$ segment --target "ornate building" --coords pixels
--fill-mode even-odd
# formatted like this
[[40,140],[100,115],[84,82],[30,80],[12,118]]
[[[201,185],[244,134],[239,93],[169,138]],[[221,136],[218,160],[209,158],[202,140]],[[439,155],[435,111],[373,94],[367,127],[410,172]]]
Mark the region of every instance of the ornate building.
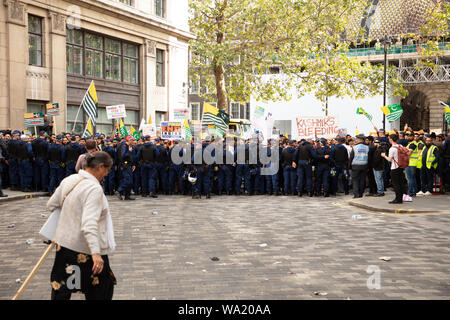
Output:
[[[187,109],[188,67],[188,41],[193,38],[188,26],[188,0],[57,0],[53,1],[39,0],[4,0],[0,12],[0,128],[24,129],[24,112],[45,112],[45,103],[59,103],[61,114],[55,118],[57,132],[72,130],[78,108],[90,82],[94,80],[98,94],[99,108],[96,132],[110,133],[113,129],[113,121],[107,119],[105,106],[125,104],[127,111],[126,124],[138,126],[141,118],[152,117],[157,125],[162,120],[171,118],[172,114]],[[76,132],[82,132],[87,119],[81,111],[77,121]]]

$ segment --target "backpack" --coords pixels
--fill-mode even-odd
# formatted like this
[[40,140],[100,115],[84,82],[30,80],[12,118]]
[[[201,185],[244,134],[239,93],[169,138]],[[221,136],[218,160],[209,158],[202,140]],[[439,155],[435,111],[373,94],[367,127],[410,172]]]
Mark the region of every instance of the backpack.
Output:
[[409,165],[409,159],[410,157],[408,153],[409,153],[407,148],[406,148],[403,146],[399,145],[396,147],[398,151],[398,161],[397,166],[398,164],[399,168],[407,168]]

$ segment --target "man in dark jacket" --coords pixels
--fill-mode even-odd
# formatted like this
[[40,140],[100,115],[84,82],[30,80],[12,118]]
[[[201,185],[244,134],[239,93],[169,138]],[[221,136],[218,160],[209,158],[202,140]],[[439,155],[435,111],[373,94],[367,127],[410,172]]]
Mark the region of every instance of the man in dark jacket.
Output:
[[334,167],[335,175],[331,178],[332,184],[331,192],[334,196],[338,190],[338,180],[340,175],[342,175],[342,181],[345,195],[349,195],[348,171],[349,163],[349,158],[347,148],[344,146],[345,142],[345,138],[341,137],[343,138],[338,138],[338,144],[334,145],[332,149],[334,154]]
[[386,143],[380,143],[380,141],[377,137],[374,142],[375,150],[372,156],[371,163],[375,179],[377,186],[377,192],[376,196],[380,197],[385,195],[384,192],[384,182],[383,175],[385,168],[385,161],[381,154],[387,152],[386,147]]
[[366,143],[369,148],[368,161],[368,170],[367,174],[369,187],[369,192],[366,196],[375,196],[377,193],[377,185],[376,183],[372,165],[372,161],[376,148],[373,142],[374,140],[375,139],[371,136],[367,136],[369,137],[366,137]]

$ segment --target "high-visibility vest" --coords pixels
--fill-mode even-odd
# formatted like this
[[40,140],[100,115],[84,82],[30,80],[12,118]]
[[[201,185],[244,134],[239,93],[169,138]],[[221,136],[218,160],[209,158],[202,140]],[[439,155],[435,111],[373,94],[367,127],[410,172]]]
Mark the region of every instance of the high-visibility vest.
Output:
[[416,169],[421,169],[423,165],[422,164],[423,151],[425,150],[425,147],[419,151],[418,159],[416,167],[418,168]]
[[407,146],[408,150],[411,144],[412,144],[416,146],[415,150],[414,150],[410,156],[409,165],[409,166],[416,167],[418,166],[419,154],[421,153],[419,149],[419,145],[424,143],[420,141],[419,142],[415,141],[411,141]]
[[[427,153],[426,163],[426,167],[429,169],[431,169],[431,166],[436,157],[435,158],[434,151],[434,150],[438,148],[434,145],[432,145],[429,149]],[[437,167],[437,163],[435,163],[433,167],[434,167],[435,170]]]

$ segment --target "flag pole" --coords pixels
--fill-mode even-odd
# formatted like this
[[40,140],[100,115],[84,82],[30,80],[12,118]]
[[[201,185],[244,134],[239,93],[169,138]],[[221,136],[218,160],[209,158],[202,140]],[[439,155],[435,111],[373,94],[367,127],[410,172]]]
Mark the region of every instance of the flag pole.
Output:
[[12,299],[12,300],[16,300],[20,298],[20,297],[23,293],[30,282],[41,266],[42,264],[50,253],[55,244],[56,243],[52,242],[51,243],[45,251],[26,279],[20,288],[17,292]]
[[82,101],[77,112],[77,113],[74,124],[72,129],[72,133],[74,131],[77,121],[79,113],[83,104],[84,98],[84,96],[82,100]]

